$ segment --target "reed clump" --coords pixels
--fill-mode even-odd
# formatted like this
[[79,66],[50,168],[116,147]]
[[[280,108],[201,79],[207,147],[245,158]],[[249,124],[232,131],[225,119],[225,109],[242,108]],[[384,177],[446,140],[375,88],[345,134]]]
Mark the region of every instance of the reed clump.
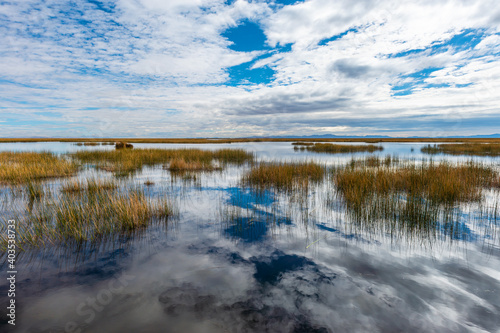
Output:
[[314,145],[306,146],[305,150],[313,152],[322,153],[333,153],[331,154],[340,153],[346,153],[365,152],[369,152],[382,151],[383,147],[382,146],[367,144],[369,145],[347,145],[324,143],[315,143]]
[[194,162],[204,165],[209,165],[215,162],[219,162],[222,166],[229,163],[234,164],[242,164],[246,162],[252,162],[254,158],[254,154],[241,149],[223,149],[217,150],[187,149],[118,149],[120,150],[98,151],[81,151],[71,154],[74,158],[84,163],[93,163],[100,169],[113,172],[117,174],[127,174],[139,170],[144,166],[149,166],[161,164],[166,165],[176,160],[183,161],[187,164]]
[[325,173],[325,167],[313,162],[292,163],[286,162],[274,162],[272,163],[262,163],[256,166],[253,166],[249,173],[245,175],[243,179],[245,183],[262,189],[271,187],[277,189],[291,190],[296,189],[307,189],[310,182],[316,183],[321,181],[324,177]]
[[63,184],[61,188],[61,191],[69,193],[86,192],[95,193],[102,190],[109,190],[114,189],[118,187],[117,183],[113,180],[93,179],[86,179],[82,180],[75,180],[69,181]]
[[[335,170],[333,176],[337,194],[342,200],[346,210],[346,219],[355,226],[369,232],[380,231],[393,237],[428,239],[435,237],[440,233],[455,239],[466,239],[470,236],[464,225],[461,212],[458,205],[480,203],[483,197],[483,190],[494,185],[498,175],[492,168],[478,163],[470,162],[454,165],[444,162],[438,163],[409,161],[393,166],[382,165],[371,167],[358,163]],[[486,209],[482,214],[488,219],[497,219],[497,212]]]
[[316,143],[312,142],[292,142],[292,145],[297,146],[312,146]]
[[420,149],[423,153],[432,154],[448,154],[455,155],[496,156],[500,156],[500,143],[464,143],[460,144],[449,144],[427,145]]
[[78,169],[78,165],[74,162],[47,152],[0,152],[0,182],[15,184],[26,183],[47,178],[62,177],[66,177],[74,174]]
[[383,166],[388,167],[393,165],[397,165],[400,161],[399,157],[395,156],[388,155],[384,157],[374,156],[369,156],[362,158],[353,158],[349,163],[349,167],[353,168],[358,167],[379,167]]
[[54,223],[56,233],[64,239],[73,239],[79,241],[93,240],[99,237],[122,231],[146,227],[154,218],[165,219],[172,214],[172,209],[165,200],[154,201],[149,198],[140,190],[131,190],[124,192],[108,190],[101,190],[94,192],[83,192],[83,195],[73,196],[62,196],[54,207]]
[[395,194],[404,194],[408,197],[426,200],[437,204],[473,201],[480,200],[482,193],[482,188],[493,184],[496,174],[491,168],[472,162],[459,165],[453,165],[443,162],[437,164],[432,162],[423,164],[409,163],[397,168],[393,168],[385,166],[374,168],[363,167],[359,168],[348,167],[337,171],[334,177],[338,190],[347,202],[359,205],[368,197],[375,195],[384,196]]
[[132,149],[133,147],[133,145],[129,143],[125,142],[116,142],[115,144],[115,148],[118,149],[125,149],[123,148]]
[[192,161],[187,161],[181,158],[176,158],[171,161],[168,167],[165,167],[172,172],[195,171],[210,171],[219,170],[222,168],[212,165],[214,164],[196,160]]
[[[155,221],[165,221],[174,213],[171,205],[166,198],[154,198],[146,196],[145,191],[138,188],[118,188],[112,183],[90,179],[64,186],[59,193],[42,199],[34,203],[30,203],[26,210],[18,212],[16,218],[20,227],[17,234],[18,243],[21,247],[28,246],[38,247],[48,243],[53,244],[71,241],[82,242],[99,240],[105,237],[140,229],[148,226]],[[7,241],[5,232],[0,237],[0,248],[5,247]],[[5,222],[0,228],[5,228]]]

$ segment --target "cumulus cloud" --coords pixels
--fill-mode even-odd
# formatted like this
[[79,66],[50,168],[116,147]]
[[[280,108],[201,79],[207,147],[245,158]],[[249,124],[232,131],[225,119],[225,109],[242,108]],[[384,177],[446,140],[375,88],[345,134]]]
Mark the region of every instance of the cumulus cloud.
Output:
[[[232,136],[286,134],[324,134],[338,131],[342,134],[447,135],[482,134],[496,130],[492,123],[499,111],[500,65],[500,22],[494,1],[343,1],[311,0],[278,7],[269,2],[237,0],[230,4],[221,0],[162,1],[149,0],[84,1],[71,4],[57,0],[43,2],[29,1],[0,4],[0,60],[0,107],[2,136]],[[266,37],[265,45],[259,51],[239,52],[230,48],[233,42],[223,36],[223,32],[247,21],[256,22]],[[249,76],[263,69],[272,70],[270,77],[240,78],[231,69],[243,65]],[[47,119],[40,111],[56,112],[61,116]]]

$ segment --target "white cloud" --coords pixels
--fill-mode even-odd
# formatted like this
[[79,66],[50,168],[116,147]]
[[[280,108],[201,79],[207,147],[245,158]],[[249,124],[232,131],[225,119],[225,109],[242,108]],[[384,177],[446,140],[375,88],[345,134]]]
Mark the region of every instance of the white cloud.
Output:
[[[455,134],[476,134],[496,130],[491,120],[498,118],[500,78],[499,65],[499,21],[494,1],[344,1],[310,0],[273,11],[265,2],[239,0],[229,6],[218,0],[161,1],[157,0],[121,0],[108,12],[91,3],[81,2],[72,7],[65,2],[53,0],[40,5],[36,0],[2,4],[0,10],[4,23],[0,27],[0,65],[2,97],[0,113],[9,112],[9,118],[21,120],[29,113],[34,121],[48,121],[35,112],[40,110],[57,111],[64,115],[59,124],[68,126],[67,136],[89,134],[100,136],[161,136],[237,136],[261,134],[307,134],[337,132],[357,134],[372,134],[390,131],[399,135],[431,135],[449,118],[460,117],[460,125],[454,127]],[[236,52],[229,49],[230,43],[220,33],[246,19],[260,22],[271,46],[292,44],[290,52],[276,52],[251,64],[253,70],[268,66],[275,70],[273,81],[266,85],[224,86],[229,78],[227,68],[254,60],[264,52]],[[465,32],[476,33],[481,40],[475,47],[460,47],[460,42],[434,51],[430,47],[449,42],[452,37]],[[6,135],[52,135],[48,127],[13,123]],[[405,96],[395,96],[392,87],[408,85],[412,93]],[[440,69],[426,76],[414,77],[410,75],[431,67]],[[318,42],[336,35],[340,36],[322,46]],[[411,50],[419,50],[400,57],[393,55]],[[110,4],[102,3],[105,10]]]

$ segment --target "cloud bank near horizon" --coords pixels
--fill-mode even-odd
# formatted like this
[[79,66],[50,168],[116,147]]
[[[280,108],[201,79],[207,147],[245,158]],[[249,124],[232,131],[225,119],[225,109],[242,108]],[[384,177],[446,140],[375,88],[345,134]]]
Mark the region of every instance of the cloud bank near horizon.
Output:
[[306,1],[138,0],[104,1],[90,0],[74,2],[25,0],[0,2],[0,137],[52,136],[77,137],[228,137],[263,135],[297,135],[330,134],[342,135],[443,136],[497,133],[500,114],[500,10],[494,1],[442,1],[350,1],[310,0]]

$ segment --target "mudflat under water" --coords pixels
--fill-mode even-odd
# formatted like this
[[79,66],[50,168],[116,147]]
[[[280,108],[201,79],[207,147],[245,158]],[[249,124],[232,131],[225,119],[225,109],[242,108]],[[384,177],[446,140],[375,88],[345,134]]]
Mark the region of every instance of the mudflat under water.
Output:
[[[200,173],[191,178],[175,177],[160,167],[147,167],[124,182],[141,185],[147,180],[155,183],[146,190],[152,196],[161,194],[169,197],[177,212],[176,217],[131,234],[118,235],[112,239],[93,244],[47,246],[43,249],[20,253],[17,259],[16,327],[8,327],[5,315],[8,286],[5,277],[0,280],[0,298],[3,307],[1,329],[19,332],[500,332],[500,242],[498,212],[486,216],[480,212],[500,204],[498,191],[487,191],[481,203],[456,205],[452,220],[438,221],[434,229],[422,233],[351,223],[339,199],[330,195],[333,185],[328,181],[313,187],[305,198],[272,191],[258,192],[241,184],[241,178],[250,166],[231,166],[220,172]],[[287,161],[312,160],[332,166],[346,164],[352,157],[396,155],[401,159],[431,158],[420,152],[423,143],[383,143],[384,151],[371,154],[320,154],[294,151],[290,143],[245,143],[208,145],[137,144],[136,148],[150,147],[163,148],[193,147],[202,149],[243,148],[255,152],[259,161]],[[0,143],[0,151],[19,151],[44,150],[63,153],[84,149],[113,149],[113,147],[81,147],[66,143]],[[472,159],[500,168],[500,158],[435,155],[434,160],[464,161]],[[89,174],[101,177],[112,177],[107,172],[87,169],[79,177]],[[0,267],[5,276],[8,269],[4,254]],[[51,179],[45,185],[57,188],[61,181]],[[7,215],[10,205],[3,203],[0,214]],[[6,197],[7,189],[0,189],[0,194]]]

